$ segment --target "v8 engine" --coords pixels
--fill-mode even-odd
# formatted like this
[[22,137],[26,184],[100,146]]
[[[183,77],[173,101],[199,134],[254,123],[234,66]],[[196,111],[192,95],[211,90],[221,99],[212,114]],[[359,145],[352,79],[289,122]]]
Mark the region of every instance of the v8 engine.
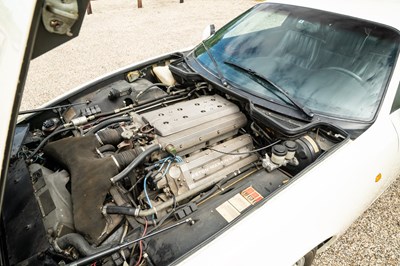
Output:
[[[264,114],[262,108],[219,91],[199,77],[186,77],[183,70],[177,70],[181,61],[177,60],[172,74],[164,61],[112,77],[63,100],[59,105],[32,116],[20,123],[14,142],[14,153],[7,182],[10,188],[5,197],[5,204],[11,206],[4,216],[5,229],[14,230],[7,244],[11,263],[17,265],[59,265],[71,262],[81,266],[92,262],[98,265],[167,265],[176,261],[202,243],[208,241],[227,226],[240,220],[257,205],[262,203],[276,191],[290,183],[292,178],[311,165],[346,137],[342,131],[327,125],[317,125],[294,131],[290,128],[302,127],[301,121],[293,121],[272,113]],[[37,231],[35,244],[28,244],[23,254],[19,244],[32,237],[32,223]],[[33,205],[32,212],[20,212],[16,216],[12,206]],[[167,72],[171,82],[159,82],[167,79],[161,74]],[[27,223],[27,227],[14,225]],[[276,121],[283,121],[279,128]],[[14,191],[25,191],[21,195]]]
[[[155,177],[157,188],[163,189],[166,194],[183,195],[194,189],[203,189],[214,184],[230,173],[257,160],[256,156],[252,156],[248,154],[236,155],[230,155],[229,152],[243,152],[250,151],[253,147],[252,140],[249,134],[234,138],[238,133],[239,129],[246,125],[247,120],[244,114],[240,112],[238,107],[219,96],[208,96],[181,103],[144,114],[142,120],[153,127],[158,136],[156,142],[165,147],[170,147],[178,156],[182,156],[186,159],[181,162],[167,163],[163,173],[158,173]],[[222,152],[212,151],[211,146]]]

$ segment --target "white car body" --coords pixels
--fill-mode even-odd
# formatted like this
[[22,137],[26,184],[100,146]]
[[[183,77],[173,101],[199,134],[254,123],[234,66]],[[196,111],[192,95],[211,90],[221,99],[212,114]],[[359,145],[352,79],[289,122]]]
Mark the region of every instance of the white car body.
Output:
[[[228,233],[222,235],[184,261],[191,265],[201,265],[205,258],[213,258],[217,265],[244,265],[257,264],[267,259],[269,265],[292,265],[301,257],[321,242],[333,237],[324,249],[335,241],[387,188],[397,177],[400,171],[400,110],[390,113],[394,98],[400,83],[400,64],[398,60],[376,121],[370,128],[354,141],[349,141],[314,168],[305,173],[298,182],[293,183],[268,201],[260,208],[244,220],[230,228]],[[329,3],[324,1],[290,1],[279,1],[279,3],[304,6],[379,22],[400,30],[400,22],[397,13],[400,7],[400,3],[396,1],[336,1]],[[219,250],[230,250],[227,257],[219,255]],[[382,177],[378,182],[376,178],[380,173]],[[258,228],[264,228],[262,233]]]
[[[400,110],[390,112],[400,81],[400,64],[398,59],[377,118],[371,127],[355,140],[349,140],[319,163],[296,177],[294,182],[275,191],[267,201],[257,207],[252,213],[182,261],[182,265],[203,265],[212,259],[212,265],[258,265],[264,262],[268,265],[291,265],[312,249],[327,240],[331,239],[321,250],[333,243],[388,187],[396,178],[400,171]],[[35,2],[19,3],[1,0],[0,5],[0,72],[2,102],[0,109],[3,121],[0,126],[0,159],[3,163],[2,175],[5,171],[4,152],[10,140],[9,118],[15,105],[19,105],[20,97],[16,94],[31,23]],[[395,1],[302,1],[279,1],[279,3],[298,5],[347,15],[381,23],[400,30],[400,21],[398,17],[400,2]]]
[[19,78],[29,34],[35,3],[31,2],[26,5],[12,1],[0,1],[1,10],[0,21],[1,19],[0,36],[0,79],[2,82],[1,96],[2,102],[0,109],[4,122],[0,126],[1,143],[0,146],[1,150],[0,155],[1,162],[4,160],[4,152],[6,145],[10,140],[7,137],[10,125],[4,121],[9,121],[14,103],[15,95],[19,81]]

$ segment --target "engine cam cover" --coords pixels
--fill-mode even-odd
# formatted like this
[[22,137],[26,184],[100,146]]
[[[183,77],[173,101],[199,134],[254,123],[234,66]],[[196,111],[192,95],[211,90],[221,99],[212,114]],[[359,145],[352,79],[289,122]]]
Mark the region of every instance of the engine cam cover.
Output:
[[179,155],[185,155],[209,145],[233,136],[247,123],[247,119],[237,106],[225,99],[217,95],[212,96],[206,96],[196,99],[179,103],[144,114],[142,116],[143,121],[153,126],[158,137],[158,142],[164,146],[170,144],[174,145]]
[[[157,186],[159,189],[164,188],[168,189],[165,192],[174,194],[175,196],[180,195],[199,186],[207,184],[210,186],[218,182],[229,174],[241,168],[254,162],[259,158],[255,155],[245,153],[253,149],[253,143],[250,135],[242,135],[224,142],[213,147],[213,149],[207,149],[201,152],[196,153],[185,159],[185,162],[179,163],[174,163],[169,169],[164,178],[157,182]],[[241,153],[236,155],[235,153]]]

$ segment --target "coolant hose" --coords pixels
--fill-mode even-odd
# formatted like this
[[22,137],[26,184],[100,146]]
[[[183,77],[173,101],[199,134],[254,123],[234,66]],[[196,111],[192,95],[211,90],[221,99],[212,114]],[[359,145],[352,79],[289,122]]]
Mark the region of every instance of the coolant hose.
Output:
[[[104,212],[108,214],[115,214],[131,216],[135,216],[135,211],[136,209],[131,207],[125,206],[106,205],[106,206],[103,207],[103,212]],[[135,219],[138,223],[145,225],[146,223],[149,225],[155,225],[157,224],[157,220],[153,219],[154,220],[145,220],[144,218],[136,216]]]
[[135,148],[137,149],[132,149],[116,154],[112,156],[115,160],[114,160],[119,170],[123,169],[128,166],[131,162],[135,160],[137,157],[142,151],[142,149],[140,148]]
[[87,132],[85,135],[90,135],[94,134],[100,130],[106,127],[115,123],[124,122],[128,122],[132,121],[130,116],[124,116],[120,117],[117,117],[108,119],[104,121],[103,121]]
[[114,153],[116,150],[115,146],[110,144],[105,144],[107,145],[102,146],[97,149],[100,153],[109,152],[110,152]]
[[135,208],[124,206],[119,206],[107,205],[102,208],[106,211],[107,214],[119,214],[131,216],[134,216],[135,212]]
[[120,143],[123,139],[121,135],[124,130],[123,131],[122,127],[117,127],[119,128],[113,129],[108,128],[95,133],[95,135],[101,145],[112,144],[112,145],[116,145]]
[[123,178],[135,168],[148,156],[154,152],[157,151],[161,150],[161,145],[159,144],[152,146],[141,153],[122,171],[118,174],[114,176],[110,179],[112,183],[116,183],[117,182]]
[[69,233],[55,240],[55,242],[56,246],[62,250],[64,250],[71,246],[75,247],[79,252],[80,254],[84,256],[88,256],[107,249],[111,246],[106,245],[98,247],[97,248],[90,245],[83,236],[77,233]]

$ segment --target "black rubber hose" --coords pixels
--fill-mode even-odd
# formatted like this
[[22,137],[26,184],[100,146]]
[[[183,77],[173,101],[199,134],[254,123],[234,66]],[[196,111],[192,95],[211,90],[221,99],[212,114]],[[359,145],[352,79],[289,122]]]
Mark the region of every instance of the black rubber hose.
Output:
[[[122,206],[107,205],[104,209],[107,214],[116,214],[121,215],[134,216],[135,208],[132,207]],[[139,223],[144,225],[146,223],[149,225],[155,225],[158,223],[153,220],[151,220],[145,221],[145,219],[141,217],[135,217],[136,221]]]
[[40,144],[37,147],[27,158],[27,159],[31,159],[47,142],[49,140],[56,135],[70,130],[75,129],[70,127],[66,128],[62,127],[63,128],[58,129],[52,133],[42,140]]
[[[107,205],[104,209],[107,214],[115,214],[131,216],[135,216],[134,211],[135,213],[136,208],[124,206],[121,206]],[[146,222],[151,225],[155,225],[156,223],[153,221],[145,221],[145,219],[141,217],[135,217],[136,220],[141,224],[145,224]]]
[[123,206],[115,206],[109,205],[105,207],[105,210],[107,214],[119,214],[131,216],[135,216],[134,213],[136,208],[129,207]]
[[115,146],[110,144],[107,144],[98,148],[98,151],[102,153],[107,152],[115,152],[116,150]]
[[100,130],[106,127],[115,123],[124,122],[129,122],[131,121],[131,117],[127,116],[122,116],[124,117],[117,117],[108,119],[100,123],[96,126],[87,132],[85,135],[90,135],[94,134]]
[[101,144],[103,145],[108,144],[116,145],[120,143],[122,140],[123,139],[121,135],[123,131],[123,130],[120,126],[119,128],[113,129],[105,129],[100,131],[96,133],[97,137],[101,140]]
[[153,146],[152,146],[140,154],[123,170],[121,172],[110,179],[112,183],[116,183],[117,182],[123,178],[136,167],[148,156],[152,153],[161,149],[161,145],[155,145]]
[[160,86],[169,87],[169,85],[161,83],[155,83],[147,87],[143,90],[138,93],[135,98],[135,102],[137,102],[140,96],[144,95],[143,94],[147,93],[148,90],[154,87]]
[[78,250],[80,254],[84,256],[88,256],[107,249],[111,246],[107,245],[98,247],[97,248],[90,245],[83,236],[77,233],[71,233],[65,235],[61,237],[56,240],[56,243],[60,249],[64,250],[70,246],[74,247]]
[[139,149],[131,149],[114,155],[114,157],[117,162],[119,166],[119,168],[123,169],[129,165],[141,152],[141,150]]

